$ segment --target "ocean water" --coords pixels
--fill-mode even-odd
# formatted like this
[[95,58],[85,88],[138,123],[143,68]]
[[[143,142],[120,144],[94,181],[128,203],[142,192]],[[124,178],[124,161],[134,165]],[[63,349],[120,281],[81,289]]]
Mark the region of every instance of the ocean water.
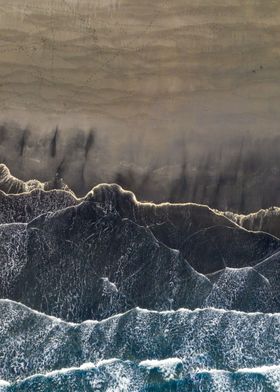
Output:
[[[155,392],[159,391],[214,392],[280,392],[280,318],[278,266],[280,242],[278,238],[267,233],[248,231],[222,215],[206,207],[192,204],[159,206],[139,203],[131,193],[125,192],[119,187],[106,185],[95,189],[83,199],[78,199],[67,191],[36,189],[15,195],[1,194],[3,208],[0,212],[0,295],[0,392],[7,392],[104,392]],[[204,273],[196,270],[195,266],[202,268]]]

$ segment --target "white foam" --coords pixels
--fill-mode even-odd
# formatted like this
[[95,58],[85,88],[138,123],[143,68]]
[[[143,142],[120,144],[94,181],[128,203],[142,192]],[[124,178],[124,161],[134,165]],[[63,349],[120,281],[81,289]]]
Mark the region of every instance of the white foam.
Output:
[[0,379],[0,387],[6,386],[5,387],[10,385],[10,383],[6,381]]
[[139,365],[148,369],[158,368],[161,369],[161,370],[164,375],[166,379],[174,379],[176,375],[178,367],[178,365],[182,365],[183,367],[183,363],[180,358],[174,357],[176,358],[170,358],[159,360],[151,359],[153,360],[145,360],[140,362]]
[[263,374],[268,373],[272,371],[279,371],[280,374],[280,365],[265,365],[263,366],[262,366],[254,368],[242,368],[237,370],[238,373],[258,373]]

